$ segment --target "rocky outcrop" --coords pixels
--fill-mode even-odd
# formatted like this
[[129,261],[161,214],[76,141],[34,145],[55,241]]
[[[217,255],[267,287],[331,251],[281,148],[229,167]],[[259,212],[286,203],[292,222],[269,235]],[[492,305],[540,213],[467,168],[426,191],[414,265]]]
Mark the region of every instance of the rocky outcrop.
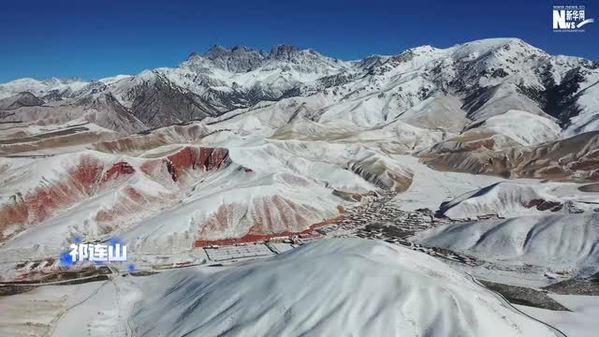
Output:
[[398,192],[402,192],[408,189],[412,182],[412,173],[404,170],[396,165],[381,158],[377,158],[374,156],[360,161],[350,162],[348,165],[348,169],[366,180],[376,186],[386,190],[390,190]]
[[466,151],[436,154],[431,152],[422,158],[424,162],[437,169],[448,170],[478,174],[487,174],[504,176],[514,178],[523,177],[547,179],[563,179],[596,181],[599,177],[599,132],[589,132],[569,138],[528,147],[513,147],[498,151],[493,151],[486,149],[480,149],[476,151]]
[[22,92],[13,96],[1,99],[0,100],[0,110],[14,110],[23,107],[41,106],[45,103],[43,100],[37,97],[33,94],[29,92]]
[[529,208],[533,208],[533,207],[540,211],[549,211],[554,212],[558,211],[562,209],[563,205],[561,202],[555,201],[550,201],[542,199],[534,199],[524,204],[524,207]]
[[159,127],[198,119],[202,119],[208,116],[212,116],[221,115],[221,111],[208,103],[201,97],[194,93],[179,87],[169,81],[166,77],[159,73],[154,73],[154,76],[135,89],[134,98],[131,107],[131,111],[133,115],[147,126],[152,127]]
[[111,180],[115,180],[119,178],[119,177],[131,175],[135,173],[135,169],[127,162],[122,161],[113,164],[103,175],[101,179],[101,183],[105,183]]
[[224,148],[210,148],[202,147],[198,148],[194,147],[184,147],[184,148],[168,156],[164,160],[167,166],[168,171],[175,182],[182,175],[185,170],[194,169],[209,171],[216,170],[230,163],[228,152],[228,150]]

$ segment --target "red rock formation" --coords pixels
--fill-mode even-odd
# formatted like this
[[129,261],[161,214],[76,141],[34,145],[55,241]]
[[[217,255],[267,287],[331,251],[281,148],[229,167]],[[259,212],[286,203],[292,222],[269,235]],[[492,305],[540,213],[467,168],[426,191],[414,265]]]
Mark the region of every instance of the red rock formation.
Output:
[[339,215],[333,218],[324,220],[324,221],[310,225],[305,229],[301,231],[276,231],[270,232],[266,231],[262,224],[257,224],[251,227],[247,234],[237,238],[228,238],[213,240],[205,240],[201,239],[194,242],[194,247],[205,247],[213,245],[230,245],[242,243],[247,243],[268,241],[273,238],[285,236],[295,236],[314,235],[315,229],[328,225],[339,223],[343,218],[345,210],[342,206],[338,206]]
[[90,196],[93,190],[94,185],[99,181],[103,168],[103,163],[96,158],[89,156],[81,156],[80,161],[77,165],[68,170],[66,178],[49,186],[41,186],[21,198],[15,198],[14,202],[5,205],[0,208],[0,228],[13,224],[19,224],[40,222],[48,218],[54,210],[68,207],[81,200]]
[[198,160],[198,165],[200,165],[200,168],[207,170],[206,164],[207,164],[211,155],[213,151],[213,149],[211,148],[203,148],[201,149],[200,150]]
[[[15,195],[11,200],[0,206],[0,230],[12,225],[22,225],[42,222],[52,216],[56,210],[67,208],[90,197],[100,189],[108,186],[106,184],[119,178],[133,175],[137,170],[129,163],[124,161],[116,162],[107,168],[99,158],[86,154],[79,157],[79,162],[73,166],[59,179],[48,184],[40,183],[38,187],[27,193]],[[178,181],[185,171],[194,169],[215,170],[229,164],[228,151],[223,148],[185,147],[163,159],[148,159],[138,168],[143,172],[159,180],[163,180],[168,172],[174,181]],[[96,217],[98,221],[104,222],[113,220],[139,210],[153,201],[140,194],[137,190],[131,188],[126,190],[126,196],[121,200],[122,205],[113,209],[99,211]]]
[[221,148],[215,148],[211,153],[207,164],[204,164],[206,170],[212,170],[220,168],[224,163],[228,163],[228,150]]
[[190,169],[195,169],[199,168],[206,171],[210,171],[218,169],[223,166],[228,165],[228,150],[223,148],[208,148],[202,147],[198,148],[190,147],[184,147],[184,148],[171,155],[167,156],[167,160],[166,164],[169,172],[175,182],[180,177],[183,171]]
[[195,167],[195,155],[196,149],[189,147],[184,147],[184,148],[168,156],[167,155],[167,160],[172,164],[173,168],[177,171]]
[[311,226],[304,231],[298,232],[285,231],[272,234],[247,234],[241,237],[237,238],[231,238],[216,240],[197,240],[194,245],[194,247],[205,247],[215,245],[231,245],[243,243],[249,243],[264,242],[276,237],[287,236],[297,236],[307,234],[313,234],[313,230],[317,228],[316,226]]
[[121,176],[134,174],[135,170],[129,163],[122,161],[113,164],[112,167],[107,170],[104,174],[101,180],[101,183],[106,183],[107,181],[116,179]]

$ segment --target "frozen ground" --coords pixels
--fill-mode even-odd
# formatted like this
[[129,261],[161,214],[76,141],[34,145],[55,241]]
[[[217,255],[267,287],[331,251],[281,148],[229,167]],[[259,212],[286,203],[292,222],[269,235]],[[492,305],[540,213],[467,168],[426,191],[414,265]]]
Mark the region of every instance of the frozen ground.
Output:
[[446,336],[560,336],[556,331],[515,311],[499,297],[433,258],[406,249],[376,241],[351,239],[334,239],[318,241],[274,258],[244,265],[221,268],[192,267],[145,277],[118,277],[112,280],[73,286],[51,286],[39,288],[27,293],[1,298],[0,305],[3,310],[1,330],[4,334],[11,336],[41,335],[64,336],[133,336],[140,335],[183,336],[271,336],[328,335],[419,336],[425,333]]
[[517,305],[518,309],[561,330],[568,336],[573,337],[596,337],[599,326],[597,319],[599,316],[599,296],[556,295],[550,296],[572,311],[570,312],[559,312],[524,306]]
[[77,285],[49,286],[40,287],[26,293],[0,298],[0,335],[14,337],[37,336],[77,337],[86,336],[102,337],[107,336],[114,337],[131,336],[131,332],[128,319],[133,306],[140,298],[141,293],[139,288],[132,283],[132,278],[118,278],[114,280],[86,283]]

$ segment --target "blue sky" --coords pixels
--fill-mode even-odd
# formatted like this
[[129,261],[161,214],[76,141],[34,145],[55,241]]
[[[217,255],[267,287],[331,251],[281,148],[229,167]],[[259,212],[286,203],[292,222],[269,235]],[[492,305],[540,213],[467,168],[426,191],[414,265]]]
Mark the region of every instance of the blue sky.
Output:
[[193,51],[204,51],[215,43],[226,46],[245,45],[268,50],[274,44],[286,43],[318,50],[324,54],[342,59],[356,59],[372,54],[396,54],[407,48],[427,44],[437,47],[446,47],[471,40],[490,37],[518,37],[551,53],[573,55],[599,60],[599,22],[588,25],[585,33],[553,33],[551,27],[551,11],[554,4],[586,5],[587,17],[599,18],[599,3],[588,1],[548,1],[540,0],[518,1],[507,0],[495,1],[434,1],[430,0],[394,1],[370,0],[320,1],[254,1],[170,0],[166,1],[92,0],[65,1],[61,0],[29,1],[8,0],[3,3],[0,15],[0,83],[25,76],[41,79],[52,77],[78,77],[90,80],[118,74],[132,74],[148,68],[177,65]]

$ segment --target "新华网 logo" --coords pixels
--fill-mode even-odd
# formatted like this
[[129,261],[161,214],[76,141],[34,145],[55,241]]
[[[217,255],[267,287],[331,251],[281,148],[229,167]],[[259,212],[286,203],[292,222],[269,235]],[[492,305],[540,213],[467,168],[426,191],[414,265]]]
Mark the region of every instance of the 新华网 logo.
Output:
[[584,26],[595,21],[593,18],[587,18],[587,13],[585,6],[575,5],[562,5],[558,6],[553,6],[553,32],[584,32]]

